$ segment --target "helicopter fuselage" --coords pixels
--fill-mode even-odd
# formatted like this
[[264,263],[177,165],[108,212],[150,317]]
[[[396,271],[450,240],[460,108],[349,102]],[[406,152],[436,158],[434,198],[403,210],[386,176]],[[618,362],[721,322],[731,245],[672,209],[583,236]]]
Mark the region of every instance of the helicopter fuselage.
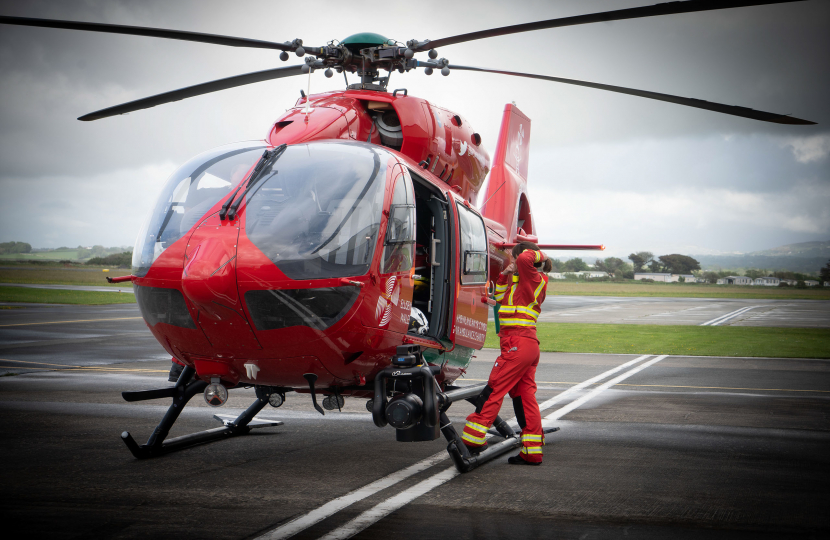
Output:
[[[495,245],[505,241],[507,225],[481,217],[474,206],[490,168],[490,159],[473,129],[462,117],[418,98],[372,91],[344,91],[303,97],[273,124],[264,142],[236,145],[197,157],[172,176],[135,248],[132,279],[143,316],[158,342],[179,362],[194,367],[201,380],[220,379],[225,385],[250,384],[302,390],[308,387],[307,374],[317,375],[317,388],[336,388],[344,394],[363,394],[376,373],[387,366],[396,346],[407,343],[422,345],[427,362],[441,366],[438,382],[452,382],[465,371],[474,350],[483,347],[489,306],[488,286],[508,256]],[[256,178],[252,172],[262,151],[288,144],[283,154]],[[412,307],[419,309],[428,321],[427,328],[409,329]],[[220,210],[232,198],[239,197],[237,211],[222,219]]]

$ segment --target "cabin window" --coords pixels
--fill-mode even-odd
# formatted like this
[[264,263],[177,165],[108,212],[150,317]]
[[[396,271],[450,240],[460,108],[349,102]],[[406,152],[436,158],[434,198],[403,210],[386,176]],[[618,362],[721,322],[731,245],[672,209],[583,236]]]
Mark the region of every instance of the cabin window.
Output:
[[308,144],[288,146],[283,155],[261,174],[262,178],[249,193],[244,211],[246,236],[290,279],[322,279],[365,275],[372,262],[382,216],[386,169],[390,156],[384,150],[364,145],[336,142],[313,142]]
[[484,223],[481,217],[467,208],[466,205],[457,204],[459,220],[461,254],[462,258],[461,284],[487,283],[487,270],[488,256],[486,231]]
[[158,198],[155,207],[139,233],[132,258],[132,274],[138,276],[145,276],[153,262],[171,245],[180,239],[197,223],[243,179],[261,156],[266,145],[256,142],[246,142],[221,147],[198,155],[176,170],[167,181]]
[[386,240],[384,249],[381,273],[406,272],[411,269],[414,255],[415,229],[416,224],[415,211],[415,202],[411,180],[405,172],[398,176],[392,198],[387,225]]

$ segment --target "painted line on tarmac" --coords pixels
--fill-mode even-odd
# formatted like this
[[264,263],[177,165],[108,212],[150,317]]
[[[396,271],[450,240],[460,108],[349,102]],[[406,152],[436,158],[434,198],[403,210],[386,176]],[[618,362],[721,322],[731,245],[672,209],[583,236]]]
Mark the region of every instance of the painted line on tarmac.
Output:
[[[397,483],[426,468],[404,475],[400,474],[432,461],[428,468],[449,458],[447,452],[443,451],[408,468],[365,486],[329,503],[274,530],[261,536],[256,540],[274,540],[288,538],[317,523],[350,505]],[[440,472],[361,514],[341,527],[332,531],[323,537],[328,540],[349,538],[362,531],[381,519],[415,499],[459,475],[457,470],[454,466]],[[556,397],[543,403],[540,407],[548,408],[567,396],[639,362],[653,355],[643,355],[585,381],[563,392]],[[375,486],[386,479],[397,475],[401,477],[392,483],[384,483],[383,487]],[[515,423],[514,417],[508,423]]]
[[45,322],[27,323],[0,325],[0,327],[11,327],[24,326],[35,325],[58,324],[70,323],[91,322],[112,321],[125,320],[129,320],[142,319],[142,317],[126,317],[122,318],[114,318],[102,319],[82,320],[58,321]]
[[721,387],[699,386],[664,385],[644,385],[620,384],[617,386],[638,387],[647,387],[670,388],[706,389],[731,390],[764,391],[802,392],[830,393],[830,390],[816,390],[794,389],[770,388],[754,388],[732,387]]
[[454,466],[442,471],[363,513],[343,526],[323,536],[320,540],[341,540],[350,538],[364,530],[381,519],[419,497],[454,478],[460,474]]
[[603,384],[565,406],[545,417],[543,421],[544,426],[545,420],[554,421],[559,419],[567,413],[572,411],[611,387],[666,358],[669,355],[662,355],[641,364],[626,372]]
[[378,480],[331,501],[310,512],[287,523],[270,532],[258,537],[258,539],[276,540],[288,538],[310,527],[358,501],[362,500],[398,483],[414,475],[427,469],[448,458],[446,452],[442,451],[411,466],[391,474]]
[[738,316],[747,312],[752,309],[764,307],[768,306],[748,306],[745,307],[700,324],[700,326],[716,326],[721,324]]
[[734,316],[738,315],[742,313],[749,308],[745,307],[720,316],[713,319],[700,324],[700,326],[708,326],[713,325],[719,322],[727,317],[731,315]]
[[63,368],[63,370],[81,370],[100,371],[123,372],[137,372],[160,373],[168,373],[168,370],[155,370],[147,368],[123,368],[113,367],[106,365],[100,365],[80,366],[27,361],[7,359],[0,359],[0,362],[4,362],[28,364],[33,364],[41,366],[54,366],[49,368],[22,366],[0,366],[0,369],[32,369],[57,371],[53,367]]
[[[461,474],[456,468],[452,466],[421,482],[390,499],[364,512],[341,527],[322,537],[321,540],[344,540],[350,538],[417,498]],[[615,384],[666,358],[669,355],[662,355],[637,366],[598,387],[587,394],[548,415],[544,420],[556,420],[598,395]],[[559,401],[561,397],[579,390],[568,389],[558,396],[543,403],[548,407]],[[598,378],[606,376],[605,373],[577,385],[583,388]],[[630,366],[650,356],[646,355],[626,363]],[[621,366],[610,371],[610,375],[625,368]],[[514,423],[515,418],[509,422]]]

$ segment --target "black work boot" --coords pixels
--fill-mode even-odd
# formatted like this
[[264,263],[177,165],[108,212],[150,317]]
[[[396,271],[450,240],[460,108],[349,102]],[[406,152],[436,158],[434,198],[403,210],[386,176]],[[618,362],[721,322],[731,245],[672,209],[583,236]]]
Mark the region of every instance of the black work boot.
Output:
[[173,361],[169,372],[168,381],[176,383],[183,370],[184,366]]
[[489,447],[487,443],[484,444],[484,445],[476,447],[465,445],[471,455],[476,456],[480,454],[482,452],[488,449]]
[[512,465],[521,465],[540,466],[543,462],[531,462],[527,461],[521,457],[521,454],[516,456],[512,456],[508,458],[508,463]]

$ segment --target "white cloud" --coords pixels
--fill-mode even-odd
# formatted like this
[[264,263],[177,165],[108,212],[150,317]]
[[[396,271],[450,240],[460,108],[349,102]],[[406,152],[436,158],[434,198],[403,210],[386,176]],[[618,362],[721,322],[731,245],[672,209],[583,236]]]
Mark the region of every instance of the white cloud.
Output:
[[5,218],[0,237],[3,241],[26,241],[37,247],[49,247],[102,244],[108,246],[131,245],[140,227],[152,207],[164,181],[177,167],[171,162],[147,165],[139,168],[117,170],[88,177],[66,176],[50,176],[34,178],[5,178],[0,181],[0,189],[4,195],[0,203],[0,210]]
[[830,153],[830,135],[823,134],[806,137],[791,137],[784,140],[781,146],[790,148],[794,156],[799,163],[805,163],[817,162],[826,158]]
[[646,250],[695,254],[718,252],[750,251],[809,238],[822,238],[830,235],[830,186],[823,184],[798,185],[783,193],[755,193],[721,189],[698,190],[678,187],[647,193],[604,189],[556,190],[537,187],[530,192],[539,238],[546,243],[605,244],[608,252],[602,256],[624,256],[633,251]]

